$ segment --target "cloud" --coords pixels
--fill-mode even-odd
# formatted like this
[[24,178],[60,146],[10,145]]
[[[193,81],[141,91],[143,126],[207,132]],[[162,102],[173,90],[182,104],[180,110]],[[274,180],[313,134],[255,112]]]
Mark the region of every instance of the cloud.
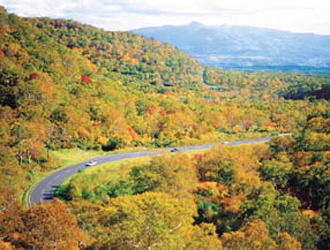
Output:
[[73,19],[82,22],[91,24],[109,30],[125,30],[149,26],[156,26],[168,24],[178,25],[196,21],[211,25],[220,25],[225,23],[235,25],[246,25],[264,27],[301,32],[310,32],[330,34],[330,15],[328,14],[330,10],[330,2],[326,0],[238,0],[187,0],[183,1],[173,0],[85,0],[0,0],[0,5],[4,6],[10,11],[23,16],[47,16],[55,18],[60,18]]

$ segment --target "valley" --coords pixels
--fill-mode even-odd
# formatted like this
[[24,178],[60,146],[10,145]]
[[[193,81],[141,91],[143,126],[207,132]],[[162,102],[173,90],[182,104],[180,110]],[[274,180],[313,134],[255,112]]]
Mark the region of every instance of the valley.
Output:
[[[21,17],[1,7],[0,12],[0,192],[0,249],[7,249],[173,249],[261,249],[284,250],[313,249],[328,250],[330,243],[330,78],[327,71],[275,72],[229,70],[204,64],[174,45],[127,31],[109,31],[71,20],[42,17]],[[328,68],[328,49],[320,45],[317,59],[310,64],[300,56],[286,59],[294,66]],[[239,48],[236,56],[227,62],[229,66],[235,61],[239,66],[248,67],[250,62],[236,59],[251,53]],[[251,42],[241,29],[226,27],[241,36],[241,41]],[[218,50],[224,54],[231,39],[223,37],[228,43],[218,43]],[[304,35],[321,45],[329,38]],[[212,49],[209,42],[202,40],[199,45],[205,52]],[[265,66],[277,68],[285,65],[281,59]],[[177,39],[188,40],[191,34],[187,32]],[[252,67],[264,65],[263,58]],[[191,27],[204,30],[200,25],[195,23]],[[275,51],[271,56],[283,55]],[[279,46],[271,43],[269,49]]]

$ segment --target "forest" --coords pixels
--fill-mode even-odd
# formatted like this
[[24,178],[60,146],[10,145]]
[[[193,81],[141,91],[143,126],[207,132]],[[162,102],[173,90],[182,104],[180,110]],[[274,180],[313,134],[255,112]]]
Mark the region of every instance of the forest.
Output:
[[[129,32],[110,32],[70,20],[43,18],[22,18],[0,7],[0,181],[0,249],[243,249],[330,249],[330,74],[244,72],[224,70],[205,66],[173,46]],[[103,153],[124,150],[152,149],[272,136],[290,131],[291,136],[275,137],[268,143],[239,146],[220,145],[209,150],[187,154],[180,152],[152,157],[146,161],[118,166],[109,170],[105,167],[95,171],[81,171],[59,187],[55,202],[27,207],[24,198],[29,189],[41,178],[63,166],[55,152],[76,149]]]

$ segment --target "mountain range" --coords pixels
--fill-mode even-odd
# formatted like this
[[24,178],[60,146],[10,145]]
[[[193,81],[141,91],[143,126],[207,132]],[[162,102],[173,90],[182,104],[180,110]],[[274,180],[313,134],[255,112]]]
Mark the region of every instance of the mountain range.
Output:
[[187,25],[177,26],[170,25],[158,27],[150,27],[133,30],[132,31],[147,37],[151,37],[163,42],[168,42],[176,46],[195,58],[201,63],[206,65],[220,67],[227,69],[278,70],[300,70],[325,69],[330,68],[330,36],[312,34],[308,33],[295,33],[271,29],[242,26],[235,26],[223,25],[215,27],[204,25],[195,21]]

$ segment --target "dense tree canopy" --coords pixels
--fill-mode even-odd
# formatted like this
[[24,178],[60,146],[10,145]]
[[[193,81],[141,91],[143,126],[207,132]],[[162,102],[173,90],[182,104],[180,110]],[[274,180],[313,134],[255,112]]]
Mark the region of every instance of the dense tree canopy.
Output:
[[[329,74],[278,73],[246,73],[205,67],[173,46],[129,32],[109,32],[73,21],[47,18],[21,18],[0,7],[0,249],[166,249],[330,249],[330,129]],[[225,141],[273,135],[292,131],[290,136],[276,137],[267,145],[229,147],[225,145],[215,146],[212,150],[187,155],[183,153],[154,157],[148,162],[130,165],[126,170],[87,172],[80,172],[58,189],[58,196],[67,203],[58,202],[23,208],[20,204],[24,193],[41,176],[60,167],[59,161],[52,155],[55,151],[77,147],[84,150],[110,151],[130,147],[144,147],[153,148]]]

